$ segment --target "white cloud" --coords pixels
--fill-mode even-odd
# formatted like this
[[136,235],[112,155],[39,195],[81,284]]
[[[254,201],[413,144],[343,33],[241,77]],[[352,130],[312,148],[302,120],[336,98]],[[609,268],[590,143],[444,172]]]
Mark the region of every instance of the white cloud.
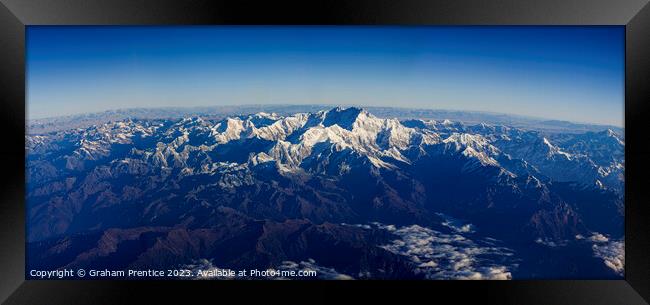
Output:
[[623,239],[618,241],[602,242],[598,242],[592,245],[593,252],[596,257],[603,259],[604,264],[611,269],[621,276],[624,275],[625,257],[625,244]]
[[589,241],[597,243],[605,243],[609,241],[609,238],[606,236],[602,234],[597,232],[593,232],[593,234],[589,237]]
[[503,280],[513,278],[510,271],[515,265],[511,263],[512,250],[506,248],[493,246],[489,243],[477,242],[460,235],[461,231],[456,229],[456,233],[446,234],[427,228],[416,225],[407,226],[398,228],[379,224],[374,224],[381,228],[390,231],[399,237],[391,243],[381,247],[388,251],[408,257],[416,266],[415,272],[423,275],[429,279],[488,279]]
[[[567,242],[565,241],[555,241],[548,239],[537,238],[535,241],[536,243],[549,247],[556,247],[565,246]],[[577,236],[576,237],[578,240]]]
[[440,213],[436,213],[436,214],[444,219],[444,220],[441,224],[459,233],[473,233],[474,231],[474,227],[473,225],[468,223],[464,223],[459,220],[447,215]]

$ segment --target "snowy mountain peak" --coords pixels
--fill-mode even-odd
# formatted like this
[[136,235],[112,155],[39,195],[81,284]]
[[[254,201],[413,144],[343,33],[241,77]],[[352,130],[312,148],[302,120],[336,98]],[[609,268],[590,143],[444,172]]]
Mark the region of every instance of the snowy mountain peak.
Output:
[[331,126],[335,124],[345,129],[352,130],[354,124],[359,117],[367,116],[367,112],[359,108],[353,107],[345,108],[337,107],[326,112],[322,124],[326,127]]
[[608,129],[600,133],[603,135],[614,140],[619,144],[624,145],[624,141],[622,140],[620,135],[611,129],[608,128]]

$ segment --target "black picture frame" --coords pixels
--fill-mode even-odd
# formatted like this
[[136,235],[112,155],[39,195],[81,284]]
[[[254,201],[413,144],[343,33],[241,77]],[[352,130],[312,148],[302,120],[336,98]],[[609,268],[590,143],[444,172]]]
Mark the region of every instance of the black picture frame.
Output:
[[[181,296],[184,304],[195,298],[216,302],[226,297],[237,297],[242,301],[265,301],[274,300],[284,303],[336,302],[354,297],[363,300],[373,299],[405,302],[408,298],[470,300],[486,304],[647,304],[650,299],[650,217],[650,174],[650,137],[646,132],[646,118],[650,116],[650,55],[650,7],[647,0],[552,0],[434,1],[418,0],[396,1],[376,0],[354,1],[306,1],[294,3],[238,1],[104,0],[0,0],[0,148],[0,163],[2,182],[0,186],[0,300],[7,304],[85,304],[132,303],[139,297],[146,297],[141,303],[153,304],[155,299],[169,301]],[[138,281],[39,281],[25,280],[25,187],[25,25],[122,25],[223,24],[275,24],[444,25],[625,25],[626,38],[625,128],[626,180],[625,200],[626,266],[625,280],[591,281],[569,280],[497,281],[436,281],[304,282]]]

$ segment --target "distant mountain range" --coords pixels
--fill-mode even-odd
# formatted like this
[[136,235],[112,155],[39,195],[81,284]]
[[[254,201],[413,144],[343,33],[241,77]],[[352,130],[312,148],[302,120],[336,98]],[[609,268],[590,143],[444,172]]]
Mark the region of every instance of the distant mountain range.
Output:
[[[39,134],[76,128],[85,128],[97,124],[127,119],[176,119],[188,117],[198,117],[216,119],[260,112],[271,112],[286,116],[301,112],[305,113],[314,112],[335,107],[330,105],[251,105],[229,106],[139,108],[112,110],[102,112],[38,119],[30,119],[27,123],[28,134]],[[481,123],[510,126],[528,130],[535,130],[549,132],[561,132],[578,133],[590,131],[596,132],[611,129],[624,138],[623,128],[615,126],[579,123],[525,116],[499,113],[472,111],[386,107],[364,107],[376,116],[382,118],[414,119],[449,120],[466,124],[476,124]]]
[[246,108],[228,110],[242,115],[191,115],[171,110],[135,110],[77,117],[64,124],[58,121],[32,121],[27,141],[28,268],[92,267],[97,268],[155,267],[286,268],[311,267],[322,271],[322,278],[401,278],[462,279],[559,278],[621,278],[624,267],[624,139],[620,130],[587,125],[513,119],[507,124],[493,122],[507,117],[490,114],[458,114],[464,122],[430,119],[451,114],[425,110],[378,110],[382,117],[357,107],[314,110],[288,113],[297,106],[279,106],[263,112]]

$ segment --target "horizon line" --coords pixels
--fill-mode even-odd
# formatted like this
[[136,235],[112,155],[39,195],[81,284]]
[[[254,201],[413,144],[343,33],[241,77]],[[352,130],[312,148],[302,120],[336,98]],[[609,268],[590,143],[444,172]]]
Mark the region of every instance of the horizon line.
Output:
[[[541,122],[553,121],[584,125],[611,127],[625,129],[624,122],[622,126],[611,124],[593,122],[575,121],[538,116],[493,111],[477,110],[470,110],[443,108],[430,108],[399,106],[364,106],[356,104],[347,104],[343,103],[333,104],[289,104],[278,103],[276,104],[241,104],[211,105],[175,106],[139,107],[114,108],[96,111],[36,118],[29,118],[27,111],[25,116],[26,122],[29,123],[36,121],[79,117],[94,114],[100,114],[110,112],[141,110],[170,109],[189,109],[212,108],[243,107],[272,107],[283,106],[310,107],[308,106],[317,107],[321,106],[328,107],[344,107],[348,108],[353,107],[363,109],[381,108],[396,109],[434,111],[459,112],[496,115],[501,115],[526,119],[537,120]],[[330,109],[322,109],[325,110],[332,110]]]

